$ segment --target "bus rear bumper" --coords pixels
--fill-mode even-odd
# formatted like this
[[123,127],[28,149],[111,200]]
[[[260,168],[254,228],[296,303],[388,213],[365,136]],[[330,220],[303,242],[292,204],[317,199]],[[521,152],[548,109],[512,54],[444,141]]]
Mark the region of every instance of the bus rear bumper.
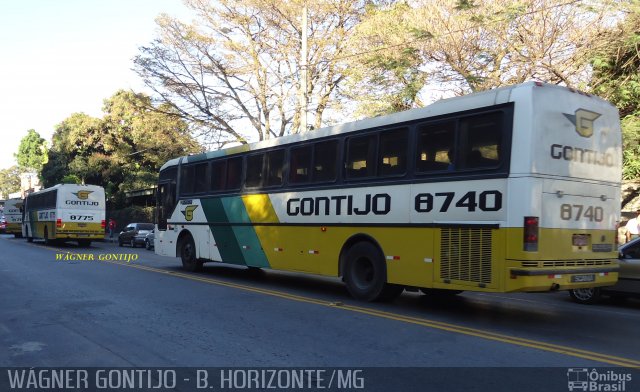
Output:
[[506,283],[508,292],[542,292],[560,290],[569,290],[574,289],[614,285],[618,279],[618,265],[606,266],[608,267],[592,268],[552,269],[537,269],[515,268],[509,270],[510,274]]

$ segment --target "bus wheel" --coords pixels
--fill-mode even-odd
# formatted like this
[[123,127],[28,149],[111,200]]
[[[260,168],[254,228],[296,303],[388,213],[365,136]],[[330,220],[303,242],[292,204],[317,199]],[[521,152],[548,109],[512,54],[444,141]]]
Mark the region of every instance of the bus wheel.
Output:
[[377,248],[369,242],[359,242],[354,245],[347,251],[344,270],[344,278],[348,291],[354,298],[369,301],[382,301],[394,299],[401,294],[404,289],[403,286],[386,283],[386,264],[384,259]]
[[182,263],[184,269],[191,272],[196,272],[201,270],[203,263],[196,258],[196,250],[194,241],[191,235],[187,235],[182,238],[179,244],[180,255]]
[[583,304],[592,304],[596,302],[600,298],[601,292],[600,288],[596,287],[597,288],[590,288],[574,289],[569,291],[570,296],[575,302]]

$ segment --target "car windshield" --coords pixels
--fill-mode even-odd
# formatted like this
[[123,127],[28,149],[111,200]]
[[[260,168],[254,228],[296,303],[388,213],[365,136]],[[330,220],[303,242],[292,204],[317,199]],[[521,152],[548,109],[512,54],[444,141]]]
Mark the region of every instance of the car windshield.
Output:
[[141,223],[143,224],[139,224],[138,227],[139,230],[154,230],[154,225],[150,223]]

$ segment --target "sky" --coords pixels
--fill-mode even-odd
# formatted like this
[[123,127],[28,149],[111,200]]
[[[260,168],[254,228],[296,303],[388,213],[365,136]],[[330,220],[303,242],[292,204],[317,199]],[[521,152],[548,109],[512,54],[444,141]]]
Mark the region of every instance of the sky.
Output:
[[15,164],[15,156],[20,140],[33,128],[50,143],[55,126],[74,113],[82,112],[95,117],[102,117],[103,102],[121,88],[150,93],[133,70],[133,58],[138,52],[139,47],[145,45],[157,37],[156,17],[163,12],[189,22],[191,16],[181,0],[0,0],[0,170]]

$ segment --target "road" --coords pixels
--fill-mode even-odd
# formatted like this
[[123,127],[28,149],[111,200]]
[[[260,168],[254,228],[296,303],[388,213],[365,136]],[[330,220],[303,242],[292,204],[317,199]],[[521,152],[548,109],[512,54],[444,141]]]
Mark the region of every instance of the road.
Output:
[[[609,300],[589,307],[572,303],[566,292],[543,294],[490,294],[466,292],[451,299],[433,298],[407,291],[393,303],[363,303],[350,298],[340,280],[272,271],[253,271],[233,266],[206,263],[204,272],[197,274],[183,272],[178,259],[157,256],[151,251],[98,242],[86,250],[73,245],[50,246],[1,235],[0,242],[0,366],[53,367],[181,367],[185,366],[232,367],[505,367],[640,367],[640,301],[630,300],[619,304]],[[138,258],[131,261],[102,261],[98,258],[113,257]],[[95,260],[69,260],[82,254]]]

